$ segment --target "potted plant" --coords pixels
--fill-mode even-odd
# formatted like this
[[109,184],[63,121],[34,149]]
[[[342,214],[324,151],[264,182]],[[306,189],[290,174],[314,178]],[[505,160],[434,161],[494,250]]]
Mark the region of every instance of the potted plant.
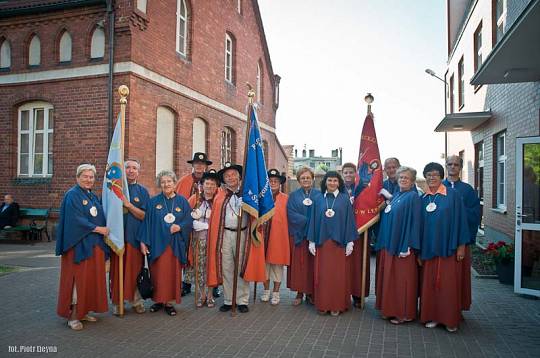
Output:
[[492,259],[496,266],[496,271],[498,275],[499,281],[504,284],[513,284],[514,280],[514,243],[507,243],[503,241],[499,241],[495,243],[489,243],[487,247],[484,251],[486,255]]

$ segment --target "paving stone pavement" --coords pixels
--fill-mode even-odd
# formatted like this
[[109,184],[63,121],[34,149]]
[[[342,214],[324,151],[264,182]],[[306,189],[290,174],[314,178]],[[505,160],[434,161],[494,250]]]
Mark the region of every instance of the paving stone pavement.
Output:
[[[21,267],[20,271],[0,276],[0,323],[0,357],[45,355],[42,351],[48,347],[58,351],[54,355],[67,357],[346,357],[540,357],[540,300],[519,296],[513,293],[511,286],[501,285],[497,280],[473,278],[473,308],[464,314],[465,319],[457,333],[448,333],[443,328],[427,329],[417,322],[396,326],[382,320],[374,307],[374,297],[370,296],[365,311],[354,309],[338,317],[318,316],[314,307],[305,305],[294,307],[290,304],[295,294],[283,288],[281,304],[276,307],[258,302],[250,305],[250,312],[233,317],[216,309],[222,302],[218,299],[216,308],[195,309],[191,294],[177,307],[178,315],[172,318],[161,312],[137,315],[127,308],[125,318],[118,318],[109,314],[100,314],[98,323],[85,323],[84,331],[76,332],[68,329],[65,320],[55,316],[59,273],[59,258],[54,256],[54,243],[39,243],[32,246],[0,244],[0,264]],[[10,353],[9,350],[21,350],[21,345],[34,349],[35,353]]]

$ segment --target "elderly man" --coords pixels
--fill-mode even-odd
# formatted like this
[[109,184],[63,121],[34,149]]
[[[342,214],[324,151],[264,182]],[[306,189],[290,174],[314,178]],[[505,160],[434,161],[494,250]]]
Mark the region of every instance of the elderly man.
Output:
[[397,170],[400,166],[400,163],[398,159],[394,157],[390,157],[385,160],[383,169],[387,177],[383,182],[383,189],[381,193],[387,200],[391,199],[393,194],[399,191],[399,187],[397,181]]
[[[207,170],[208,166],[212,164],[212,161],[208,160],[206,153],[200,152],[195,152],[192,159],[186,162],[192,165],[192,172],[181,177],[178,181],[176,188],[176,193],[183,196],[188,200],[191,196],[200,192],[201,180],[203,175]],[[184,269],[184,281],[182,285],[182,297],[190,293],[191,293],[191,283],[193,279],[193,268],[189,266]]]
[[[232,306],[234,273],[235,261],[238,260],[238,274],[236,302],[241,313],[248,313],[249,291],[249,282],[266,282],[264,243],[256,246],[249,237],[249,219],[247,214],[242,215],[242,195],[239,191],[243,166],[227,163],[218,173],[220,180],[225,183],[225,190],[218,193],[214,199],[213,208],[210,219],[208,237],[208,287],[214,287],[223,283],[224,302],[219,311],[226,312],[231,310]],[[240,240],[239,257],[236,259],[236,242],[238,230],[240,228]],[[242,220],[239,226],[240,216]]]
[[16,226],[19,216],[19,206],[14,200],[12,195],[6,194],[4,198],[4,201],[0,207],[0,229]]
[[446,187],[450,187],[456,190],[461,196],[467,213],[466,217],[470,235],[470,239],[466,248],[463,263],[463,282],[464,286],[462,289],[462,309],[466,310],[470,309],[471,302],[471,254],[469,245],[474,244],[476,240],[476,236],[481,218],[481,213],[480,202],[477,194],[471,185],[465,183],[460,180],[460,174],[463,167],[463,159],[456,155],[448,156],[446,161],[447,177],[443,182]]
[[[124,231],[125,251],[123,257],[124,263],[123,267],[124,273],[124,298],[129,301],[134,311],[138,313],[145,313],[144,301],[141,297],[136,284],[137,277],[144,262],[144,258],[140,250],[140,243],[137,238],[137,234],[140,226],[145,216],[146,206],[150,198],[147,189],[143,186],[137,183],[140,170],[140,165],[137,160],[132,159],[125,161],[125,171],[128,184],[129,195],[130,199],[124,198]],[[119,256],[112,254],[110,270],[110,289],[113,306],[113,314],[118,314],[119,294]]]

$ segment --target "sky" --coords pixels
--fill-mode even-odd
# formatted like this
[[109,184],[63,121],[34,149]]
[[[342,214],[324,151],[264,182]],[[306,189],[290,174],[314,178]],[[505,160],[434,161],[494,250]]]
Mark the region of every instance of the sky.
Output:
[[369,91],[375,98],[372,108],[381,158],[398,157],[403,165],[411,166],[421,172],[427,162],[440,161],[444,148],[444,135],[433,131],[444,115],[444,83],[426,74],[424,69],[431,68],[442,78],[446,67],[445,0],[416,0],[412,2],[405,0],[336,0],[332,1],[310,0],[258,0],[274,72],[282,77],[280,84],[280,103],[276,116],[277,135],[282,145],[293,144],[300,154],[302,148],[315,149],[317,156],[330,156],[332,149],[343,147],[343,160],[357,163],[361,131],[367,109],[364,97]]

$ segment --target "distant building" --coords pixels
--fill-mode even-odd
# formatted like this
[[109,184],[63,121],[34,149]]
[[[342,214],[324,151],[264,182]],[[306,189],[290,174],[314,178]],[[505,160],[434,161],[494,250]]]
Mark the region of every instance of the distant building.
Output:
[[296,148],[294,151],[293,170],[294,175],[298,169],[304,167],[308,167],[312,169],[317,173],[323,173],[329,170],[339,170],[342,163],[342,148],[336,149],[331,151],[331,156],[326,157],[320,156],[316,156],[314,148],[308,151],[304,148],[302,151],[301,156],[298,155],[298,151]]

